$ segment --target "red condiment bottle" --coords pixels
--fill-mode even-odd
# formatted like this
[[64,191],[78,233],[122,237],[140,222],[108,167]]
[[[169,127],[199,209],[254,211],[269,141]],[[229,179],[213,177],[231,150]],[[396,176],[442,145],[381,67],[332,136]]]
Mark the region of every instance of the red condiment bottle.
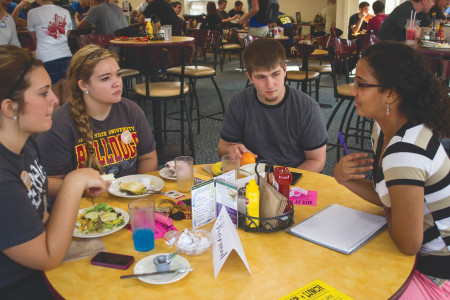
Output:
[[[274,178],[273,182],[273,186],[283,195],[289,200],[290,186],[290,185],[292,181],[292,177],[291,173],[287,167],[275,167],[274,169],[273,178]],[[290,211],[291,207],[290,202],[288,201],[284,212]]]

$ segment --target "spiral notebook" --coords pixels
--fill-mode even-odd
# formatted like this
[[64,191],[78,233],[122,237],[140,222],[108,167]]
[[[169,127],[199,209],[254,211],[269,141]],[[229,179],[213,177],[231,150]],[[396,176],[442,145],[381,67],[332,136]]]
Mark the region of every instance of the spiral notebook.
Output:
[[386,219],[383,217],[360,211],[336,204],[333,204],[326,207],[317,213],[287,230],[287,232],[294,235],[320,245],[345,254],[350,254],[366,243],[386,227]]

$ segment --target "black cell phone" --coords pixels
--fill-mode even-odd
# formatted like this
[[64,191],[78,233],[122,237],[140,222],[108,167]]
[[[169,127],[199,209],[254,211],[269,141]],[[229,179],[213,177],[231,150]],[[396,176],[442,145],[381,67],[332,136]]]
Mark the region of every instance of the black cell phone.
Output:
[[302,176],[302,173],[296,172],[291,172],[292,178],[292,180],[291,185],[295,185]]
[[124,270],[129,268],[129,267],[134,261],[134,257],[132,256],[113,253],[107,252],[100,252],[91,260],[91,264],[96,265],[107,267],[111,268],[122,269]]

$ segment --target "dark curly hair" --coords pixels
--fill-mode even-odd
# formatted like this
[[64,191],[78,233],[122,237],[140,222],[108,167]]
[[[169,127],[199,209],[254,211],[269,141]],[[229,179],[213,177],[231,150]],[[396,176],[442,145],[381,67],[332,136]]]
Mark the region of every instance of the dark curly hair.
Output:
[[410,123],[415,124],[419,124],[423,123],[427,126],[432,129],[435,134],[446,137],[450,137],[450,108],[449,97],[446,90],[429,70],[423,57],[410,47],[399,43],[391,42],[380,42],[368,48],[362,55],[360,59],[364,59],[372,69],[373,76],[377,79],[381,86],[381,90],[394,90],[399,96],[401,100],[400,109],[405,115]]

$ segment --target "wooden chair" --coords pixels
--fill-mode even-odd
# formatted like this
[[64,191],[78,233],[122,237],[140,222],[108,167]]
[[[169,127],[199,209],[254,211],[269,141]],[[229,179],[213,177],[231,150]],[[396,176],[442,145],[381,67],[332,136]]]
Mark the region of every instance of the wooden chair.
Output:
[[[197,130],[200,134],[200,120],[204,118],[215,119],[213,120],[224,121],[214,117],[219,114],[224,115],[225,109],[222,95],[215,80],[217,62],[221,37],[220,31],[210,30],[199,30],[194,32],[190,35],[195,38],[195,47],[194,66],[185,66],[185,77],[189,80],[191,96],[190,110],[192,113],[193,107],[193,101],[195,98],[196,105],[197,117],[191,121],[198,121],[198,126]],[[202,115],[200,112],[198,97],[197,93],[196,84],[198,79],[210,79],[212,82],[216,90],[219,97],[221,111],[206,115]],[[203,66],[198,66],[198,50],[201,46],[205,52],[210,51],[214,53],[214,60],[213,67]],[[176,67],[167,69],[167,74],[176,77],[180,76],[181,72],[181,67]]]
[[[186,58],[192,54],[193,49],[188,45],[175,45],[164,47],[149,47],[142,51],[138,48],[135,48],[135,59],[144,69],[144,74],[149,74],[151,69],[157,69],[164,65],[170,68],[180,67],[181,71],[178,77],[179,81],[152,82],[148,82],[135,85],[135,91],[141,105],[147,115],[147,102],[152,102],[153,106],[153,120],[157,123],[161,123],[161,116],[163,116],[163,127],[159,130],[154,129],[155,135],[164,136],[164,145],[157,145],[158,157],[162,163],[180,155],[189,155],[195,158],[194,140],[193,136],[191,119],[186,100],[189,90],[188,86],[185,82],[185,76]],[[160,106],[161,102],[165,103],[172,99],[179,102],[180,120],[180,125],[179,129],[168,129],[166,118],[167,113],[166,106],[162,115]],[[180,133],[180,145],[167,145],[167,133]],[[186,135],[185,128],[185,120],[187,120],[188,126]],[[189,148],[189,152],[186,151],[185,143]]]

